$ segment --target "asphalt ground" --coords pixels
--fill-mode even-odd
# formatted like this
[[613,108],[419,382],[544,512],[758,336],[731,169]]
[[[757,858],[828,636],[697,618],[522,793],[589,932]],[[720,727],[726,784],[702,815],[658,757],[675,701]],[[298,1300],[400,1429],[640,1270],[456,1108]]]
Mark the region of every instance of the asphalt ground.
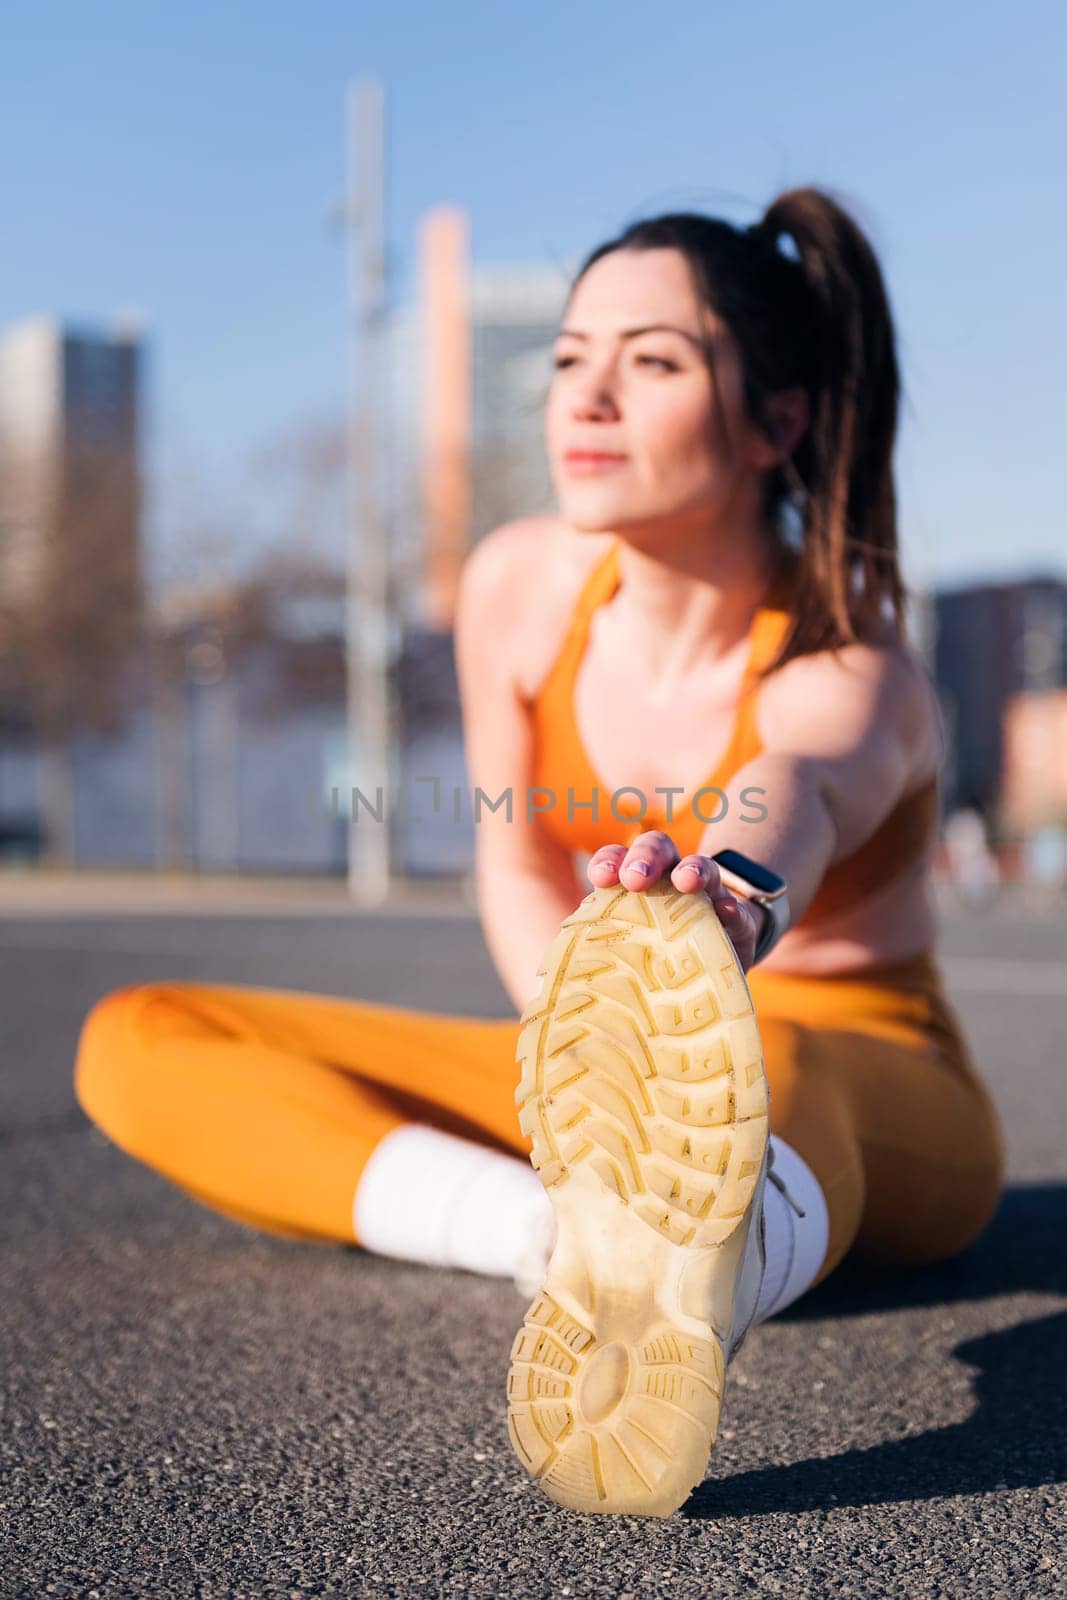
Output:
[[0,1594],[7,1596],[555,1596],[1052,1596],[1067,1592],[1063,1479],[1067,1473],[1067,1154],[1067,909],[999,907],[944,916],[942,951],[948,988],[1004,1116],[1011,1178],[1000,1212],[981,1242],[948,1266],[875,1278],[845,1266],[783,1316],[753,1331],[730,1372],[721,1429],[705,1483],[666,1521],[573,1514],[548,1501],[511,1455],[503,1393],[510,1346],[526,1305],[510,1282],[390,1261],[351,1247],[299,1243],[257,1233],[210,1211],[116,1148],[86,1120],[72,1097],[71,1070],[78,1029],[93,1000],[118,985],[166,978],[273,984],[474,1015],[512,1015],[470,911],[409,907],[358,916],[317,908],[310,891],[305,905],[152,913],[113,894],[93,912],[24,898],[0,913],[0,1316],[4,1409],[0,1430]]

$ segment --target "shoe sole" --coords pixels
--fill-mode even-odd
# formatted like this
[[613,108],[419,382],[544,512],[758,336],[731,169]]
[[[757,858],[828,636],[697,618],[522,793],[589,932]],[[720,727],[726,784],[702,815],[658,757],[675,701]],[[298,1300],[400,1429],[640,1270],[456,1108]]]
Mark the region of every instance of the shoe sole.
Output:
[[507,1390],[509,1438],[522,1464],[555,1502],[579,1511],[669,1516],[704,1477],[718,1424],[735,1283],[746,1240],[752,1200],[768,1141],[768,1090],[758,1029],[744,973],[710,900],[661,880],[647,889],[597,888],[564,921],[539,970],[542,988],[523,1013],[518,1044],[520,1126],[532,1141],[531,1159],[555,1208],[558,1231],[545,1279],[512,1346]]

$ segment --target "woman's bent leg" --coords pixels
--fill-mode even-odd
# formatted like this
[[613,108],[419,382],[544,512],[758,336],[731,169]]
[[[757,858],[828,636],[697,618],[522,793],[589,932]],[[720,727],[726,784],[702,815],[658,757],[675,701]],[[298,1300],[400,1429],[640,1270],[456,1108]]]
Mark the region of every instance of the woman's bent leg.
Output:
[[169,1178],[197,1199],[243,1222],[291,1237],[354,1241],[353,1197],[362,1171],[381,1140],[406,1122],[423,1120],[483,1143],[528,1151],[514,1105],[516,1023],[448,1017],[296,992],[188,983],[158,983],[121,988],[96,1003],[82,1027],[75,1069],[76,1094],[84,1110],[119,1146]]

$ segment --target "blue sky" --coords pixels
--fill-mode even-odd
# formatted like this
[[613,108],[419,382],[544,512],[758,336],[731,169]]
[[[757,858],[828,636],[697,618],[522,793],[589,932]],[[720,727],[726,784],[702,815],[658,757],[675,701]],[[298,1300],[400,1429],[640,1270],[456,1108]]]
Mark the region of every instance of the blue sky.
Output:
[[388,215],[397,300],[409,295],[416,224],[426,208],[446,201],[469,209],[476,261],[559,261],[583,253],[635,215],[686,207],[752,221],[780,188],[806,181],[830,187],[853,206],[879,251],[896,313],[906,393],[897,459],[902,535],[911,581],[955,583],[997,575],[1067,570],[1060,470],[1065,413],[1064,255],[1067,238],[1062,117],[1063,11],[1046,4],[863,7],[839,3],[721,5],[712,0],[676,0],[667,8],[626,0],[520,9],[498,3],[280,4],[65,4],[8,0],[0,27],[0,127],[3,133],[5,247],[0,258],[0,323],[40,311],[96,322],[134,308],[149,321],[153,522],[174,518],[177,476],[196,479],[202,503],[235,506],[247,490],[250,454],[303,423],[339,413],[346,385],[342,245],[327,216],[342,192],[344,87],[354,78],[381,77],[388,95]]

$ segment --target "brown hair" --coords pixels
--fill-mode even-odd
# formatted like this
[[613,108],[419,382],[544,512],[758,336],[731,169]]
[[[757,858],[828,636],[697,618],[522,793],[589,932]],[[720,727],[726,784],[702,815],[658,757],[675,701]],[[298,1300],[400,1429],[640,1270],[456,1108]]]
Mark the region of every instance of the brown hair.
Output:
[[748,412],[757,425],[765,425],[767,397],[782,388],[802,386],[809,402],[809,424],[789,459],[766,474],[764,511],[781,528],[790,501],[800,515],[802,531],[795,564],[791,623],[768,673],[791,658],[865,637],[889,607],[897,638],[903,633],[907,591],[899,571],[892,455],[897,423],[900,383],[890,302],[872,245],[851,215],[827,192],[805,186],[779,194],[758,222],[746,228],[693,212],[672,213],[638,221],[591,253],[581,266],[569,293],[596,261],[612,251],[674,248],[685,256],[700,300],[726,325],[739,346]]

